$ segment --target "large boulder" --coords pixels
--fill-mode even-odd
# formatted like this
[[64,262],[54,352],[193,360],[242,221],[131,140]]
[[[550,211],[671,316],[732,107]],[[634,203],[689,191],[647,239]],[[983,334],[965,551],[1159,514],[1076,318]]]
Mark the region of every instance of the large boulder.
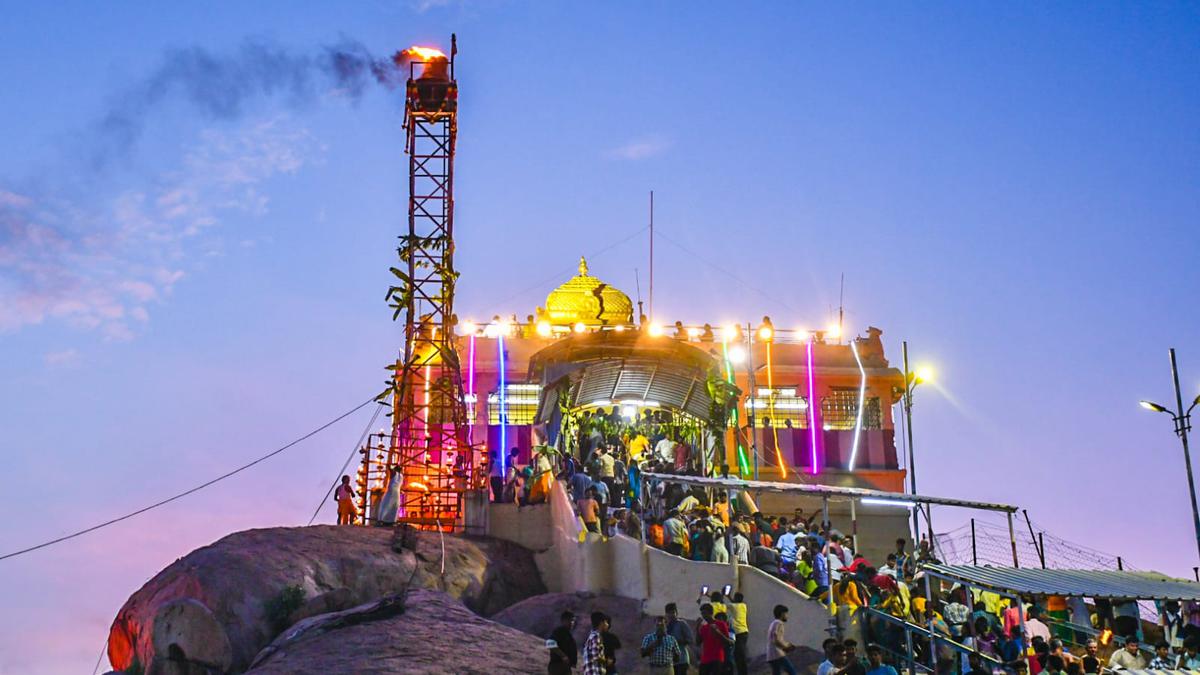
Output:
[[423,674],[465,673],[545,673],[547,658],[544,640],[478,616],[448,594],[429,590],[413,590],[405,597],[391,597],[344,611],[309,618],[290,628],[258,656],[248,673],[255,675],[325,675],[331,673],[400,673]]
[[[492,539],[446,536],[426,532],[416,533],[413,550],[393,546],[393,530],[381,528],[316,526],[297,528],[271,528],[238,532],[191,553],[164,569],[129,598],[112,623],[108,647],[110,661],[117,671],[129,667],[135,656],[143,666],[174,655],[160,651],[174,643],[190,663],[197,648],[179,635],[171,642],[154,636],[178,600],[189,600],[208,612],[215,624],[205,623],[205,632],[227,639],[231,655],[225,672],[243,672],[257,653],[290,624],[289,617],[366,603],[414,587],[440,590],[485,616],[545,590],[530,552],[513,544]],[[290,586],[303,591],[297,607],[278,602]]]
[[528,598],[492,616],[493,621],[545,639],[557,627],[561,613],[567,610],[572,611],[578,619],[574,635],[581,648],[590,630],[590,613],[599,611],[611,616],[611,630],[618,638],[622,646],[617,652],[618,672],[643,672],[646,666],[639,653],[642,637],[654,630],[654,617],[643,615],[641,600],[609,595],[601,595],[585,592],[572,593],[551,593]]

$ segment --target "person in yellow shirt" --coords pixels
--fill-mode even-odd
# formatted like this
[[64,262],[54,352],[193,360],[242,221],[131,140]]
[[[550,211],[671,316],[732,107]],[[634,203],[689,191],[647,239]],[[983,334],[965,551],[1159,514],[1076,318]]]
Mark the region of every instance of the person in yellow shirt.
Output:
[[631,459],[636,462],[640,460],[649,447],[650,443],[648,439],[645,435],[639,433],[635,435],[631,434],[626,443]]
[[728,604],[728,613],[730,620],[730,626],[735,638],[735,643],[733,649],[733,658],[736,674],[741,675],[748,675],[748,657],[747,652],[749,635],[748,618],[748,608],[744,600],[744,596],[740,591],[732,595],[732,602]]
[[730,524],[730,506],[726,496],[723,492],[718,494],[712,508],[715,516],[717,516],[723,525],[728,528]]

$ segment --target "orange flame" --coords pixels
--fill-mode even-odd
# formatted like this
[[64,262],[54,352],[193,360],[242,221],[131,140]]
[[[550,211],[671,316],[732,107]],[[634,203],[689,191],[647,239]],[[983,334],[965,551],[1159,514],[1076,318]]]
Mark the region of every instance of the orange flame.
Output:
[[411,481],[407,486],[409,490],[414,490],[427,493],[431,490],[424,484],[420,482],[415,481]]
[[446,55],[441,51],[435,48],[418,46],[414,45],[402,52],[403,54],[416,61],[427,62],[437,58],[445,59]]

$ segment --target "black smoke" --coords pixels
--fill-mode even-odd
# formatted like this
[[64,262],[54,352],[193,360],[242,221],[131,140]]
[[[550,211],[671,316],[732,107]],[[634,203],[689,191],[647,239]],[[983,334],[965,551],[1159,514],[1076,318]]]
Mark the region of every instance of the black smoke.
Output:
[[210,121],[238,119],[250,104],[258,100],[275,99],[292,108],[309,106],[324,96],[333,95],[356,103],[369,88],[379,86],[389,90],[403,86],[407,74],[395,57],[379,58],[358,42],[344,40],[304,53],[261,41],[248,41],[230,53],[215,53],[196,47],[169,50],[158,67],[146,77],[113,97],[110,107],[101,116],[92,135],[96,144],[91,163],[97,169],[129,153],[141,137],[148,122],[163,105],[179,101]]

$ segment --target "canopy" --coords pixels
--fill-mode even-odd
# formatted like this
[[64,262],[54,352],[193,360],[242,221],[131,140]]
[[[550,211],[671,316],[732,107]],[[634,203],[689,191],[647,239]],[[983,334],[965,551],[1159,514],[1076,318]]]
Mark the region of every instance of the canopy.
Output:
[[670,474],[644,473],[645,477],[670,482],[722,489],[756,490],[766,492],[788,493],[850,499],[862,498],[895,503],[928,504],[959,507],[1012,513],[1018,510],[1016,506],[928,496],[897,493],[872,489],[824,485],[763,481]]
[[557,389],[567,380],[570,407],[591,405],[617,405],[624,401],[632,401],[644,406],[677,410],[700,419],[708,418],[711,401],[707,388],[707,376],[717,363],[712,355],[694,346],[663,336],[652,338],[635,331],[598,331],[566,337],[534,354],[530,360],[530,381],[542,383],[537,420],[543,423],[549,421],[557,409]]
[[1149,572],[1089,570],[1024,569],[984,566],[922,564],[923,569],[948,579],[990,590],[1023,595],[1052,595],[1072,597],[1105,598],[1119,600],[1200,601],[1200,584]]

